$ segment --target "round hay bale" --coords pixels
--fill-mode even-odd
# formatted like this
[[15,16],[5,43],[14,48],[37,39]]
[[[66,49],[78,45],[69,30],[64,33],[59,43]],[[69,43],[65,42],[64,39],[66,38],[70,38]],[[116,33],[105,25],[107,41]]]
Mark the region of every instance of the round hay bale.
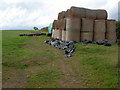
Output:
[[60,29],[61,25],[61,21],[59,20],[57,20],[56,23],[56,29]]
[[66,31],[64,30],[62,30],[62,40],[66,41]]
[[116,20],[106,20],[106,32],[116,32]]
[[73,15],[69,13],[71,13],[70,9],[69,8],[66,12],[65,18],[66,16],[66,18],[69,17],[73,17]]
[[52,29],[55,29],[56,20],[54,20],[53,23],[53,25]]
[[79,43],[80,39],[80,33],[76,32],[74,32],[66,31],[66,40],[68,41],[72,41],[70,40],[74,41],[78,41]]
[[56,23],[56,29],[60,28],[59,27],[59,20],[57,20]]
[[59,12],[58,16],[58,20],[61,19],[61,13],[63,12]]
[[65,19],[60,19],[59,22],[59,29],[64,30],[65,30],[66,26],[66,24]]
[[55,33],[56,35],[55,28],[52,32],[52,37],[55,38]]
[[94,32],[106,32],[106,25],[105,20],[95,20],[94,23]]
[[54,38],[57,38],[57,29],[54,29]]
[[63,20],[65,17],[66,11],[62,11],[62,15],[61,16]]
[[61,18],[59,21],[59,29],[62,30],[62,26],[63,20]]
[[106,38],[109,42],[114,43],[116,43],[117,37],[116,36],[116,32],[106,32]]
[[54,20],[54,29],[57,29],[57,20]]
[[81,22],[79,18],[77,18],[73,17],[75,18],[68,17],[70,18],[66,18],[66,40],[80,41],[80,34]]
[[96,15],[96,19],[107,19],[108,15],[106,10],[100,9],[96,10],[95,9]]
[[82,19],[82,24],[81,31],[86,31],[93,32],[94,19],[93,21],[93,19],[83,18]]
[[54,28],[52,31],[52,38],[54,38],[55,32]]
[[55,38],[59,39],[62,39],[62,30],[58,29],[56,30],[57,32],[57,37]]
[[58,34],[59,32],[57,28],[55,31],[55,38],[59,39],[58,38]]
[[96,19],[96,11],[95,10],[87,9],[86,10],[86,18],[95,19]]
[[63,11],[59,13],[58,16],[58,20],[66,18],[65,17],[66,11]]
[[74,17],[71,18],[71,17],[67,18],[66,19],[66,29],[67,31],[71,31],[76,32],[76,31],[80,32],[81,24],[81,22],[79,18],[74,18],[76,17],[72,18]]
[[88,40],[93,41],[93,32],[81,32],[81,41]]
[[66,14],[65,12],[65,17],[69,17],[69,13],[68,15],[70,9],[67,9]]
[[61,28],[62,30],[66,30],[66,19],[62,19]]
[[101,41],[105,40],[105,32],[94,32],[94,39],[92,40],[97,41]]
[[71,8],[67,10],[66,15],[66,17],[76,17],[81,18],[85,17],[85,8],[76,7],[72,6]]

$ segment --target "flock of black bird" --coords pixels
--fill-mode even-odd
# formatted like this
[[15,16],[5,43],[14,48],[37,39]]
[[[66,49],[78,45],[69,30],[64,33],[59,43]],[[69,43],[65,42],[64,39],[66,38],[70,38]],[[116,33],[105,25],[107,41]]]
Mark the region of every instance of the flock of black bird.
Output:
[[[74,46],[75,43],[86,44],[94,44],[108,46],[112,46],[112,45],[108,40],[98,41],[93,41],[85,40],[80,42],[72,41],[65,41],[57,39],[53,39],[53,38],[50,40],[46,40],[45,43],[55,47],[56,48],[60,49],[61,50],[65,50],[65,57],[72,57],[73,55],[72,54],[76,49],[75,44]],[[39,36],[44,35],[51,36],[51,35],[44,33],[37,33],[33,34],[21,34],[18,36]]]

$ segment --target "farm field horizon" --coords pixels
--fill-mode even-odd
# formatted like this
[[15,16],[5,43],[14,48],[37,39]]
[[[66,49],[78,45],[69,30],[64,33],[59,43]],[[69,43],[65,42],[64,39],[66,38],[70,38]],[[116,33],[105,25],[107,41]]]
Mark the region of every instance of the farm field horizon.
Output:
[[42,32],[46,33],[48,32],[44,31],[24,30],[2,30],[2,84],[3,88],[118,88],[118,45],[114,44],[110,47],[100,45],[90,44],[75,44],[77,50],[73,53],[73,57],[67,58],[64,57],[64,52],[63,50],[59,50],[54,47],[48,45],[44,43],[45,40],[49,40],[52,38],[45,36],[35,36],[31,37],[27,36],[20,37],[19,34],[30,33],[37,33]]

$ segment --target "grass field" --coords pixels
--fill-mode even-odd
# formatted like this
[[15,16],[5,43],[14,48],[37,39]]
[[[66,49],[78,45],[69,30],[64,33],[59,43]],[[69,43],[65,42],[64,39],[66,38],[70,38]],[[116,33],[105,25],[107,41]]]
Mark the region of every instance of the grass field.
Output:
[[36,31],[25,31],[9,30],[11,31],[6,30],[1,32],[3,36],[2,39],[2,62],[3,76],[2,75],[3,84],[2,82],[3,88],[117,88],[118,86],[118,70],[117,66],[118,60],[118,48],[117,44],[112,45],[114,46],[109,47],[90,44],[89,45],[79,44],[75,44],[77,48],[75,52],[73,54],[74,56],[70,58],[64,58],[64,51],[60,50],[57,49],[44,43],[44,41],[50,39],[50,37],[44,36],[24,37],[19,37],[20,32],[21,33],[33,33]]

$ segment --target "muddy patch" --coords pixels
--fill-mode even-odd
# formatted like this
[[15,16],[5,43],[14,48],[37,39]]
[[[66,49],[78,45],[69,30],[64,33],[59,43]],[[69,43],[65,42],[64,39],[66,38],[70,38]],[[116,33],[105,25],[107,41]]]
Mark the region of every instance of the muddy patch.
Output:
[[8,78],[7,79],[7,80],[2,83],[2,87],[5,88],[24,88],[27,82],[26,79],[26,72],[23,70],[17,70],[17,72],[15,71],[11,71],[14,73],[13,76],[12,76]]

